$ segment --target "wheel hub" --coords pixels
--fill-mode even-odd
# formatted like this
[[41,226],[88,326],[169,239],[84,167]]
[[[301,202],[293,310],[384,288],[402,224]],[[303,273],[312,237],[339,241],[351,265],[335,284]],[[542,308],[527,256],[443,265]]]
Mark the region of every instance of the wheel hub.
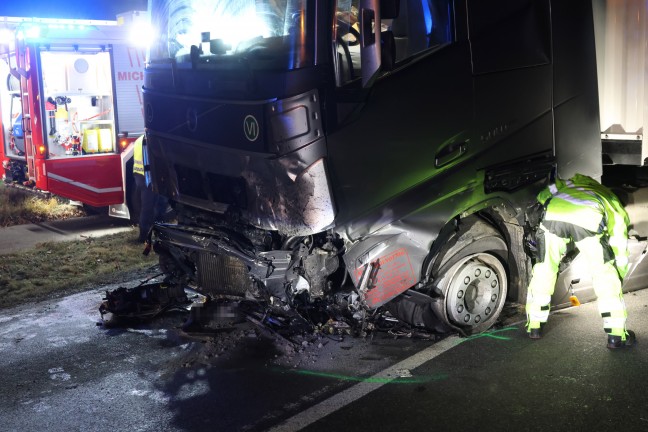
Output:
[[502,282],[500,274],[501,269],[494,265],[495,258],[485,254],[479,254],[469,257],[458,263],[446,295],[446,305],[448,316],[451,322],[463,326],[476,326],[481,322],[488,319],[497,311],[502,299]]

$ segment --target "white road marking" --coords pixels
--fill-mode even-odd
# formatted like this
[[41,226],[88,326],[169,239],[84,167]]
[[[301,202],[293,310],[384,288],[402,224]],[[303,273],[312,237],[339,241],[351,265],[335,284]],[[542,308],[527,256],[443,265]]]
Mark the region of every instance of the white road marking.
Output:
[[[297,431],[313,423],[338,410],[392,381],[399,378],[399,371],[411,370],[431,360],[456,346],[461,338],[455,335],[449,337],[374,375],[365,382],[357,384],[305,410],[269,430],[273,432],[288,432]],[[370,382],[374,380],[381,382]]]

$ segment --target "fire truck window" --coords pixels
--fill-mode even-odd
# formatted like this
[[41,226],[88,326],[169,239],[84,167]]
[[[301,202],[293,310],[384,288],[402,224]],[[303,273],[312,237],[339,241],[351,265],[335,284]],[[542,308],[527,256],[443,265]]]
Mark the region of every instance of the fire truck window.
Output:
[[110,57],[108,52],[76,52],[42,51],[41,55],[45,121],[45,134],[48,145],[49,157],[73,157],[115,153],[115,124]]
[[549,0],[468,0],[469,24],[469,35],[473,60],[473,73],[478,74],[539,65],[548,63],[550,58],[550,37],[549,30],[550,10]]
[[22,108],[20,100],[19,80],[10,74],[9,58],[5,57],[0,60],[0,76],[6,76],[5,84],[8,90],[0,92],[0,124],[5,126],[0,128],[3,134],[4,150],[4,154],[9,157],[18,156],[24,156],[24,138],[22,126]]

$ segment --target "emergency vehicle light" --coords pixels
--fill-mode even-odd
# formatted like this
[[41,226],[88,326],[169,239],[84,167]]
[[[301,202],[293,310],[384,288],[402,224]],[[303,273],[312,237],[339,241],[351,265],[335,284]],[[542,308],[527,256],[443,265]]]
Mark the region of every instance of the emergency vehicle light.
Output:
[[123,137],[124,138],[120,138],[119,142],[119,146],[121,152],[122,151],[128,146],[129,142],[127,138]]
[[46,147],[44,145],[40,145],[38,149],[39,149],[39,151],[40,155],[44,155],[46,151]]
[[27,38],[32,39],[39,38],[41,34],[41,27],[39,26],[29,26],[31,27],[27,27],[24,31],[24,37]]
[[136,26],[132,26],[129,36],[130,43],[134,45],[139,47],[146,48],[150,47],[156,39],[157,35],[155,30],[152,26],[147,23],[142,23]]
[[119,152],[123,152],[128,146],[131,142],[132,140],[128,138],[128,132],[119,132],[117,136],[118,147],[117,150]]
[[61,32],[74,34],[78,35],[81,32],[91,29],[93,27],[83,24],[74,24],[52,23],[30,23],[21,27],[16,34],[17,40],[36,40],[47,37],[50,31],[55,32],[60,38]]
[[87,26],[83,25],[79,25],[69,24],[68,25],[62,24],[58,24],[54,23],[52,24],[48,24],[48,28],[52,29],[56,29],[81,30],[85,30]]

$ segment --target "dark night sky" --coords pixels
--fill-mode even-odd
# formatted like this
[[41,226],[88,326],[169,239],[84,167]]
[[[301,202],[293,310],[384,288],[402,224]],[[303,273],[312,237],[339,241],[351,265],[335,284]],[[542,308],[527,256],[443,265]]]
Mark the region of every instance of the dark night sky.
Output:
[[134,10],[146,10],[147,0],[66,0],[62,1],[44,0],[0,0],[0,16],[52,18],[71,18],[82,19],[115,20],[118,13]]

